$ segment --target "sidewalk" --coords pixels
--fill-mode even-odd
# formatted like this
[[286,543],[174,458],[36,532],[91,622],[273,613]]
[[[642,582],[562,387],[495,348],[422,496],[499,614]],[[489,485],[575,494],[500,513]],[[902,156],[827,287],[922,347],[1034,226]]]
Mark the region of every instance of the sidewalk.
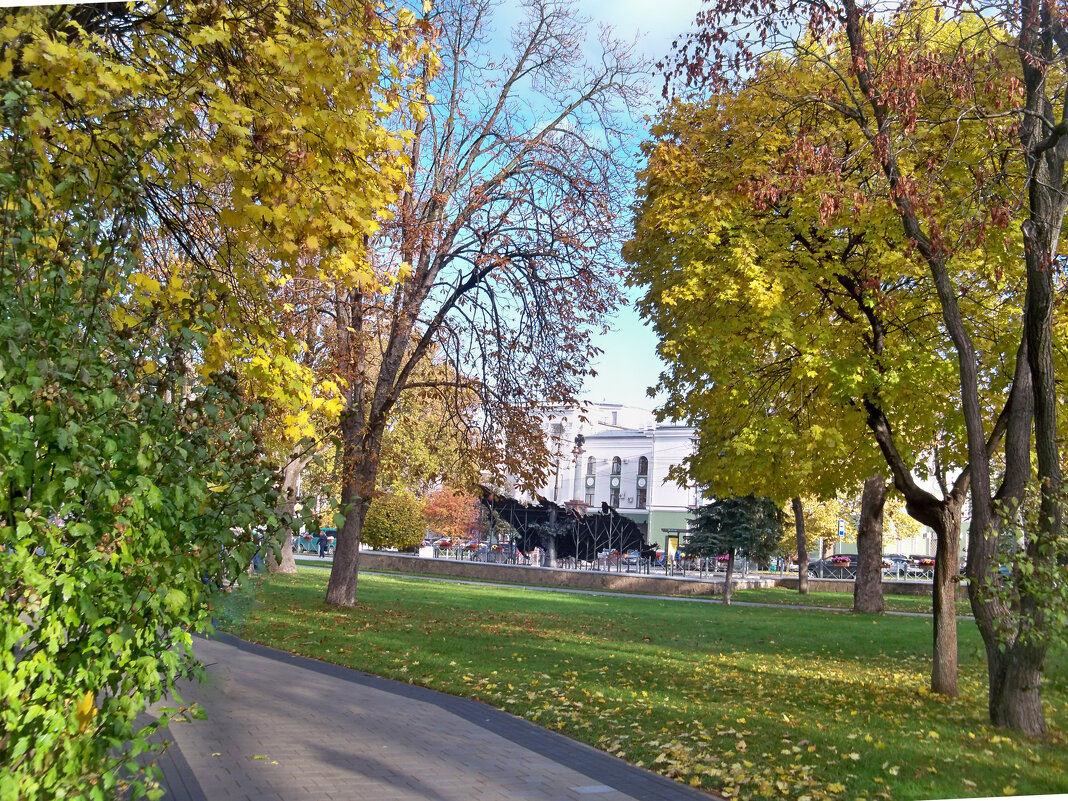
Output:
[[512,798],[533,801],[707,801],[714,797],[626,763],[594,749],[477,702],[297,656],[220,634],[215,639],[195,639],[195,652],[208,670],[204,684],[186,683],[179,688],[185,702],[199,701],[209,719],[172,723],[163,736],[172,744],[160,759],[168,801],[310,801],[320,799],[365,799],[376,801],[505,801]]

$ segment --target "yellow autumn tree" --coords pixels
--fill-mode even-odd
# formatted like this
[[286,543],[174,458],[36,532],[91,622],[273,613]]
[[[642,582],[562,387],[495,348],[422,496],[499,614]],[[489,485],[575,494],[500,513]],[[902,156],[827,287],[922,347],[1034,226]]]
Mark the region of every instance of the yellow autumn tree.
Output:
[[364,246],[405,181],[404,134],[385,126],[403,97],[419,99],[418,86],[408,86],[407,64],[431,62],[414,16],[371,2],[211,3],[192,1],[5,9],[0,17],[0,212],[3,216],[0,274],[4,352],[0,360],[0,466],[8,489],[0,503],[2,648],[0,675],[3,684],[0,800],[129,797],[147,789],[128,757],[149,745],[133,720],[177,678],[195,669],[189,634],[209,621],[205,599],[248,566],[257,526],[278,529],[279,476],[264,451],[263,400],[280,408],[279,438],[291,442],[306,428],[306,410],[329,413],[329,397],[316,397],[280,300],[285,288],[314,275],[351,287],[379,287]]

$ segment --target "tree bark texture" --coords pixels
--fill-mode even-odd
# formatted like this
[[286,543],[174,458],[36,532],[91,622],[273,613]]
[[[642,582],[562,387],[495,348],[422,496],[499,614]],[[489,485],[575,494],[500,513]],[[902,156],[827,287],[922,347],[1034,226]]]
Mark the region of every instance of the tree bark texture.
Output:
[[334,557],[325,600],[327,604],[353,608],[357,602],[359,551],[363,523],[373,498],[378,470],[378,454],[381,448],[381,430],[369,437],[365,436],[359,415],[349,413],[342,419],[342,478],[341,503],[345,516],[344,523],[336,538]]
[[735,549],[731,547],[728,551],[728,557],[726,574],[723,594],[724,604],[731,605],[733,579],[735,559]]
[[[284,496],[282,513],[292,516],[295,511],[299,476],[310,460],[294,457],[284,467],[282,488]],[[293,574],[297,572],[292,549],[293,529],[287,527],[280,549],[280,558],[276,560],[272,549],[267,551],[266,558],[266,564],[269,572],[278,573]]]
[[958,644],[956,606],[956,587],[959,580],[959,546],[961,523],[961,505],[945,503],[941,510],[942,524],[934,528],[937,543],[933,587],[933,658],[931,682],[931,692],[952,696],[958,695]]
[[955,579],[959,572],[959,555],[961,512],[970,478],[969,471],[962,472],[944,498],[938,498],[917,484],[908,466],[897,449],[889,422],[879,407],[869,400],[865,402],[868,413],[868,424],[891,470],[895,486],[905,497],[907,514],[935,531],[936,538],[936,560],[933,590],[933,656],[931,682],[932,692],[953,696],[958,694],[957,669],[957,634],[955,608]]
[[808,582],[808,566],[807,543],[801,498],[795,495],[792,499],[792,507],[795,520],[796,537],[798,553],[798,587],[800,595],[807,595],[809,591]]
[[1046,649],[1042,647],[1018,645],[1004,651],[998,650],[992,654],[988,648],[988,673],[990,690],[988,696],[990,720],[996,725],[1008,728],[1034,736],[1043,736],[1047,731],[1041,700],[1041,673]]
[[[1053,122],[1059,116],[1051,100],[1064,90],[1047,84],[1050,75],[1044,67],[1065,51],[1061,12],[1046,0],[1021,0],[1018,45],[1026,101],[1019,135],[1027,160],[1027,218],[1023,224],[1025,269],[1027,278],[1022,342],[1014,377],[1004,479],[998,500],[1018,500],[1030,475],[1029,444],[1032,420],[1041,510],[1034,531],[1025,531],[1025,557],[1037,564],[1052,558],[1044,546],[1060,537],[1063,523],[1059,494],[1062,477],[1057,435],[1055,374],[1052,349],[1054,264],[1068,203],[1064,188],[1068,148],[1068,131]],[[995,509],[988,489],[986,493],[973,491],[973,513],[969,535],[969,593],[972,609],[986,648],[988,671],[988,706],[992,723],[1038,737],[1047,731],[1041,703],[1041,672],[1047,646],[1038,643],[1045,621],[1041,601],[1018,580],[1014,614],[990,592],[998,579]],[[1030,391],[1027,399],[1021,398],[1021,389]],[[970,440],[969,456],[977,459]],[[1005,625],[1015,617],[1021,623]]]
[[887,488],[886,479],[877,473],[867,479],[863,487],[858,532],[858,558],[857,573],[854,585],[854,612],[881,613],[885,610],[882,581],[883,512]]

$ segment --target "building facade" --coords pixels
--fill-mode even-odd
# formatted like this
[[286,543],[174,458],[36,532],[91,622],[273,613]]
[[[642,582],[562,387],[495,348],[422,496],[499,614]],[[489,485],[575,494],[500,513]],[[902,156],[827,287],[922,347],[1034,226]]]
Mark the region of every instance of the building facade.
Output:
[[647,410],[607,403],[592,403],[581,409],[557,410],[546,421],[546,434],[550,457],[550,471],[547,484],[536,493],[556,503],[579,503],[596,512],[605,503],[645,528],[649,545],[663,546],[666,533],[686,528],[690,509],[699,500],[693,485],[680,486],[668,477],[669,470],[693,452],[695,431],[692,427],[657,423],[653,414]]

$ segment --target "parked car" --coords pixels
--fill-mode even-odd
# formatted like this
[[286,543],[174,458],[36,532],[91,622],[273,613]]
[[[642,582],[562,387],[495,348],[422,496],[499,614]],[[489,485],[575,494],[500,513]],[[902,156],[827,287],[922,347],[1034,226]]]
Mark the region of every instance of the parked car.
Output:
[[907,572],[910,565],[909,557],[901,554],[885,554],[882,558],[883,569],[894,573],[901,572]]
[[810,562],[808,568],[810,576],[832,578],[854,578],[856,573],[858,558],[856,554],[841,554],[823,559]]

